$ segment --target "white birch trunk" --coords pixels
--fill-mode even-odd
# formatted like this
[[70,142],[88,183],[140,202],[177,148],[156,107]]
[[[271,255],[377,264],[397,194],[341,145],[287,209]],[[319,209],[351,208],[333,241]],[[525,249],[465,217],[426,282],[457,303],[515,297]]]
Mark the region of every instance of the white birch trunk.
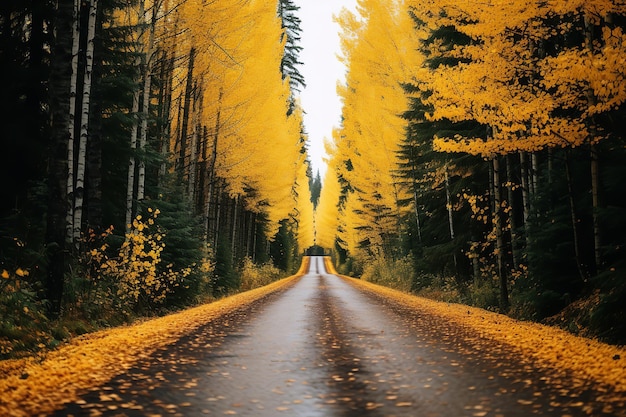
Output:
[[89,133],[90,100],[91,96],[92,78],[94,55],[94,43],[96,24],[98,0],[91,0],[89,8],[88,29],[86,53],[86,59],[83,91],[82,98],[82,105],[81,124],[76,176],[74,216],[73,223],[73,236],[75,245],[78,247],[80,241],[82,229],[82,221],[84,198],[84,189],[86,158],[86,152]]
[[67,195],[68,203],[66,219],[67,243],[72,241],[74,221],[74,160],[75,126],[77,93],[78,75],[78,58],[80,43],[80,10],[81,4],[80,0],[75,0],[73,12],[72,51],[72,58],[71,65],[72,73],[70,81],[69,121],[69,128],[68,145],[67,149],[68,153],[68,171],[66,191]]
[[[130,137],[130,145],[131,153],[129,163],[127,178],[126,213],[125,220],[126,236],[130,231],[134,214],[133,210],[134,206],[136,163],[135,152],[137,148],[137,143],[139,127],[139,122],[138,117],[141,92],[137,86],[133,94],[133,99],[131,113],[133,120]],[[139,56],[141,50],[140,43],[144,33],[145,15],[145,2],[141,0],[139,4],[139,20],[137,24],[139,31],[136,43],[137,48],[136,52]],[[135,63],[138,68],[141,64],[141,57],[137,56]]]
[[[145,150],[147,142],[147,137],[149,113],[152,69],[153,61],[152,57],[155,39],[155,32],[157,12],[158,5],[155,3],[152,8],[151,23],[149,33],[149,37],[144,57],[144,71],[143,96],[141,124],[139,143],[139,150]],[[145,196],[145,158],[143,155],[139,161],[138,175],[137,196],[137,200],[143,200]]]
[[134,120],[131,130],[130,143],[131,155],[130,155],[127,179],[126,213],[126,219],[125,223],[127,234],[130,230],[133,217],[133,206],[135,178],[136,165],[135,152],[137,145],[137,140],[138,124],[136,119],[139,108],[139,99],[140,93],[137,89],[133,95],[133,101],[131,110]]

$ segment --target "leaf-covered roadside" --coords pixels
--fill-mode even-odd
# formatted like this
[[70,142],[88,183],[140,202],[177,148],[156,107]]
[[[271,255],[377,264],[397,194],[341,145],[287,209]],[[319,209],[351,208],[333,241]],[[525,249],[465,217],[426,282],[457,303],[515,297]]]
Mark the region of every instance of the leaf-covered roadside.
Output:
[[[156,319],[137,324],[94,333],[80,337],[41,358],[33,358],[0,362],[0,415],[25,416],[50,412],[61,405],[74,399],[83,390],[104,383],[131,366],[139,359],[147,356],[157,348],[173,342],[183,335],[208,322],[284,288],[294,282],[302,273],[294,275],[261,288],[242,293],[208,304]],[[307,262],[303,262],[302,271],[307,267]]]
[[[573,386],[582,389],[591,386],[600,386],[606,393],[605,400],[607,404],[605,412],[611,414],[613,405],[618,405],[622,408],[626,406],[626,348],[607,344],[595,340],[577,336],[560,329],[536,323],[516,320],[504,315],[465,305],[435,301],[415,296],[365,281],[343,276],[353,285],[370,293],[387,298],[415,312],[436,316],[466,330],[466,339],[457,347],[461,350],[473,350],[483,355],[494,355],[498,352],[508,357],[523,358],[528,365],[543,369],[550,369],[555,379],[551,382],[558,385],[566,380],[573,381]],[[329,272],[335,273],[334,266],[327,260],[326,267]],[[485,339],[490,341],[488,348],[482,343]],[[577,393],[571,392],[574,399]]]

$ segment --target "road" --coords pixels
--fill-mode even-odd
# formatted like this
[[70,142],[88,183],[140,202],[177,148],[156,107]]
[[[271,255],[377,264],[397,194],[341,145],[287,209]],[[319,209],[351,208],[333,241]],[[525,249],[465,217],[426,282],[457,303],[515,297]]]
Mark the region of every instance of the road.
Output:
[[459,349],[463,344],[463,331],[451,331],[439,317],[428,317],[403,309],[392,301],[360,291],[346,280],[326,272],[322,257],[312,257],[308,273],[286,289],[219,319],[142,360],[124,374],[82,396],[79,401],[67,405],[54,415],[163,416],[320,416],[330,417],[383,416],[572,416],[585,415],[580,404],[587,401],[583,391],[578,401],[573,402],[562,385],[553,387],[543,372],[520,360],[490,353],[488,340],[481,349]]

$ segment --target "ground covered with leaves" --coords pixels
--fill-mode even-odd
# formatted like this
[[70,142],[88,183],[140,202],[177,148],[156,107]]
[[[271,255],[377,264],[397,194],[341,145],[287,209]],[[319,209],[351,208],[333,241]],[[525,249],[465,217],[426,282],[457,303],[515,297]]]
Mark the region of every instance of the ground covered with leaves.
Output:
[[0,362],[0,416],[24,416],[47,413],[65,403],[75,400],[80,392],[106,382],[116,375],[121,374],[139,360],[148,356],[158,348],[172,343],[206,323],[289,286],[300,275],[294,275],[261,288],[242,293],[208,304],[156,319],[81,336],[55,350],[30,358]]
[[[158,348],[172,343],[201,326],[250,303],[287,288],[298,279],[297,275],[261,288],[232,296],[216,302],[153,320],[79,337],[55,350],[43,355],[27,359],[0,362],[0,415],[18,416],[48,413],[68,402],[76,400],[81,393],[90,388],[102,385],[115,376],[122,374],[140,360],[149,356]],[[477,340],[490,340],[490,350],[480,349],[484,356],[497,351],[521,354],[534,366],[561,370],[562,378],[582,386],[593,383],[606,388],[607,408],[604,413],[610,413],[616,404],[623,409],[626,402],[626,349],[601,343],[594,340],[575,336],[559,329],[534,323],[517,321],[502,315],[462,305],[432,301],[355,279],[348,279],[351,284],[376,297],[383,297],[398,306],[422,314],[434,315],[467,331],[468,338],[457,341],[458,349],[473,349],[482,345]],[[328,270],[332,272],[332,265],[327,263]]]
[[[376,296],[381,296],[391,300],[399,306],[430,315],[438,316],[460,327],[467,329],[467,338],[457,348],[461,350],[479,349],[486,355],[502,352],[517,353],[526,358],[530,365],[561,371],[555,379],[573,380],[575,386],[601,385],[606,392],[608,402],[626,407],[626,348],[603,343],[594,339],[577,336],[562,329],[533,322],[515,320],[505,315],[496,313],[462,304],[439,302],[416,296],[358,279],[344,277],[353,285]],[[487,339],[491,341],[489,352],[484,350],[480,339]],[[329,272],[336,273],[332,264],[328,261],[325,266]],[[604,413],[612,414],[612,406],[608,404]],[[550,381],[558,385],[560,381]]]

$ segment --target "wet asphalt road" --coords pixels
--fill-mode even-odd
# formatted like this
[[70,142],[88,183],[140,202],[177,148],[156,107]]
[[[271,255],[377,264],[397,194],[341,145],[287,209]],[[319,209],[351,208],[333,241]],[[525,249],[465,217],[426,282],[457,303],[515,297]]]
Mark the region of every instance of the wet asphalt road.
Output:
[[506,349],[491,351],[488,340],[474,342],[469,348],[464,342],[463,330],[449,328],[441,318],[424,316],[407,310],[391,301],[363,293],[341,278],[326,273],[322,257],[312,257],[309,272],[288,288],[207,325],[143,360],[105,386],[84,394],[77,403],[69,404],[54,415],[157,416],[326,416],[330,417],[385,416],[572,416],[585,415],[580,404],[587,404],[593,393],[584,389],[574,397],[566,385],[549,383],[551,376],[519,358],[506,356]]

